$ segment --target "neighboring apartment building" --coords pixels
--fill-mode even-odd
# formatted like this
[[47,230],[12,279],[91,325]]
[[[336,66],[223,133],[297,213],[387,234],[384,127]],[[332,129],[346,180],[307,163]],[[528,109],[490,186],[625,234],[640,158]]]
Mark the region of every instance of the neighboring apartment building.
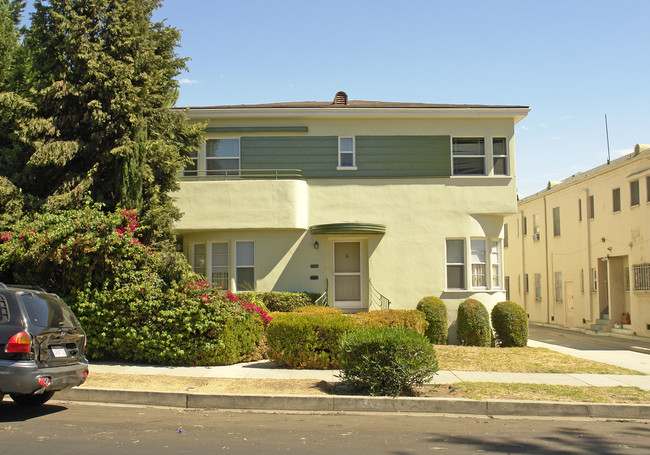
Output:
[[351,101],[340,91],[333,101],[188,108],[187,115],[193,120],[206,122],[207,143],[181,177],[181,189],[175,196],[183,215],[176,227],[182,239],[184,251],[193,267],[210,281],[233,291],[249,290],[307,291],[323,293],[329,305],[351,312],[383,307],[414,309],[419,299],[430,294],[442,297],[448,304],[452,322],[458,302],[473,296],[490,308],[505,298],[502,268],[502,232],[504,216],[516,212],[516,191],[514,179],[514,127],[530,110],[523,106],[446,105]]
[[637,144],[632,153],[586,172],[574,175],[559,183],[549,183],[547,189],[518,201],[518,214],[507,216],[505,223],[505,278],[511,299],[525,307],[531,321],[593,330],[650,336],[650,146]]

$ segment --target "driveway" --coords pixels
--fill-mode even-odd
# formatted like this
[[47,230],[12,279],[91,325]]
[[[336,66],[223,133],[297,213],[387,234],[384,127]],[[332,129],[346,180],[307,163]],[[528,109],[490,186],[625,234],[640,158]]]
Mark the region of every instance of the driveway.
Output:
[[528,345],[532,347],[543,347],[577,357],[614,365],[650,374],[650,341],[597,335],[590,335],[569,330],[530,324]]

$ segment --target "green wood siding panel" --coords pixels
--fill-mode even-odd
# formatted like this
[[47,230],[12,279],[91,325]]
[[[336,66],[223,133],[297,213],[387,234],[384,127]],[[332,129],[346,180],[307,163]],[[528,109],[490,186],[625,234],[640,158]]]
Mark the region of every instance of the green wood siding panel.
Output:
[[307,137],[241,137],[241,161],[242,169],[302,169],[304,178],[386,178],[447,177],[451,175],[450,136],[356,136],[356,158],[357,170],[337,170],[338,162],[338,136]]
[[356,141],[356,152],[357,174],[365,177],[367,173],[379,177],[447,177],[451,175],[451,159],[450,136],[357,136]]

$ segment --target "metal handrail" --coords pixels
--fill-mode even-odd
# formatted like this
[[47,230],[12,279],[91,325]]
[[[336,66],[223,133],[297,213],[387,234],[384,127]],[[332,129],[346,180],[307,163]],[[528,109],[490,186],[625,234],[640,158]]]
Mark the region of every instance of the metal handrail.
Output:
[[302,169],[241,169],[237,170],[184,170],[180,176],[180,180],[214,180],[269,179],[277,180],[282,179],[302,179]]
[[390,309],[391,301],[386,297],[379,292],[373,285],[371,280],[369,280],[370,295],[369,310],[375,309],[379,309],[384,310]]
[[325,290],[317,300],[316,298],[315,304],[321,306],[329,306],[328,297],[328,279],[326,279],[326,285]]

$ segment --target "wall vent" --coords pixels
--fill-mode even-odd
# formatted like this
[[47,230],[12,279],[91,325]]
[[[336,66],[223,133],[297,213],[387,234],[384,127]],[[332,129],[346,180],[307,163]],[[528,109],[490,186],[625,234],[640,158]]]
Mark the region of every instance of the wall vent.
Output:
[[348,103],[348,96],[345,92],[341,91],[340,91],[336,93],[333,103],[335,105],[347,105]]

